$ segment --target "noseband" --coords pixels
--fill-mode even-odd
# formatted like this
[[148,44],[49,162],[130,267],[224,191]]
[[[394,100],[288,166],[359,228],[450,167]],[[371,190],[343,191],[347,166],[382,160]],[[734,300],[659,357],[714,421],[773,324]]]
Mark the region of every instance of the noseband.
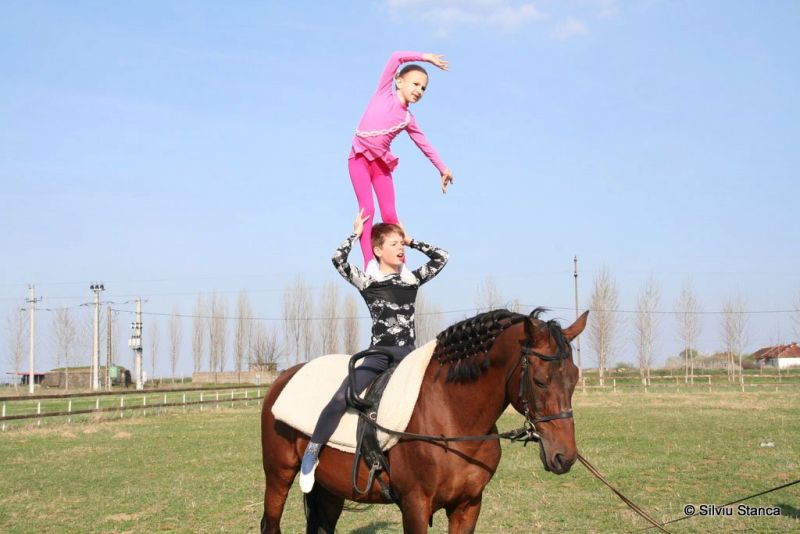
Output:
[[521,400],[523,408],[523,413],[526,423],[531,426],[534,433],[537,433],[535,424],[560,419],[566,419],[574,417],[572,409],[556,413],[558,414],[537,416],[536,412],[535,401],[532,393],[529,398],[530,382],[528,379],[528,371],[530,364],[529,356],[533,355],[544,361],[562,361],[568,358],[568,354],[561,351],[555,355],[545,355],[534,350],[530,340],[526,340],[525,342],[521,342],[522,348],[520,359],[517,365],[521,366],[520,383],[518,397]]

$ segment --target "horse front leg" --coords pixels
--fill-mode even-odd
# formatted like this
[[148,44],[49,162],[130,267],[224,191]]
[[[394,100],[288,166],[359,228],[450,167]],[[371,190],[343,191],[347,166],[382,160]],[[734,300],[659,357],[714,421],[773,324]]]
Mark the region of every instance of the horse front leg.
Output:
[[482,494],[476,497],[467,501],[463,501],[452,508],[448,508],[447,512],[449,523],[448,534],[474,534],[480,512],[482,501]]
[[432,507],[430,498],[421,494],[416,493],[409,495],[401,495],[403,531],[406,534],[427,534],[432,513]]

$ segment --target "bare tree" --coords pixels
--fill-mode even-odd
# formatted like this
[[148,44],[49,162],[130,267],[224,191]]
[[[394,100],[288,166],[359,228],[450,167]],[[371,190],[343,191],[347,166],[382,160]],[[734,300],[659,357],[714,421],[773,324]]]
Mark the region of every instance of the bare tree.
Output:
[[207,305],[202,294],[199,294],[197,300],[193,320],[193,335],[192,340],[193,362],[193,371],[197,372],[201,371],[204,352],[205,334],[207,310]]
[[321,352],[324,354],[331,354],[338,353],[339,349],[339,327],[338,308],[339,304],[338,288],[335,283],[329,281],[325,285],[322,290],[319,308],[320,317],[319,332],[320,336]]
[[500,293],[492,276],[487,276],[483,283],[479,287],[476,296],[476,306],[479,312],[483,312],[492,310],[501,307],[503,303]]
[[648,386],[650,382],[650,373],[658,323],[658,318],[655,313],[660,301],[660,290],[654,278],[651,277],[642,289],[637,299],[634,327],[635,336],[634,340],[638,355],[640,374],[643,385]]
[[613,360],[613,354],[617,332],[620,327],[620,320],[617,314],[618,308],[618,288],[607,267],[603,267],[594,280],[594,286],[591,298],[590,308],[592,312],[589,317],[589,341],[596,353],[598,366],[600,385],[604,385],[605,374]]
[[415,308],[415,317],[416,343],[417,347],[421,346],[435,338],[441,330],[441,308],[437,305],[430,301],[424,293],[420,291],[417,296]]
[[293,282],[285,287],[283,297],[283,313],[285,342],[288,353],[294,356],[293,363],[300,363],[302,353],[305,357],[306,362],[311,354],[313,341],[312,328],[310,323],[311,301],[310,290],[303,278],[299,273]]
[[156,367],[158,355],[160,331],[158,321],[154,318],[150,327],[150,347],[151,351],[150,355],[151,359],[151,381],[155,384],[156,374]]
[[690,281],[684,283],[677,305],[677,318],[679,335],[684,347],[684,359],[685,383],[693,383],[694,375],[695,355],[697,354],[696,343],[701,331],[701,325],[699,313],[699,305]]
[[79,354],[75,361],[75,365],[91,365],[94,334],[94,314],[92,308],[86,307],[78,316],[77,322],[78,328],[78,335],[76,343],[76,349]]
[[8,361],[15,374],[14,386],[17,390],[19,386],[18,376],[21,371],[24,354],[27,348],[27,338],[26,334],[27,328],[27,322],[25,314],[19,308],[14,308],[9,313],[7,317],[8,347]]
[[182,319],[180,316],[180,310],[178,305],[174,305],[169,321],[169,333],[170,369],[173,383],[175,383],[177,365],[179,357],[182,338]]
[[345,297],[344,306],[344,316],[342,325],[344,350],[345,354],[356,354],[359,350],[359,326],[357,314],[357,306],[355,298],[349,294]]
[[65,390],[69,390],[69,372],[70,362],[78,337],[77,326],[76,322],[68,308],[63,308],[55,311],[53,315],[53,333],[55,338],[56,350],[56,368],[64,367],[65,379]]
[[210,351],[209,352],[210,359],[209,364],[210,370],[215,373],[220,372],[224,369],[226,356],[225,352],[226,338],[226,324],[227,304],[224,298],[215,292],[211,296],[210,306],[211,308],[211,315],[208,326]]
[[241,373],[247,356],[247,352],[251,344],[252,330],[252,310],[249,298],[245,291],[241,291],[237,299],[236,326],[234,334],[234,354],[235,366],[238,381],[241,382]]
[[747,316],[745,312],[745,304],[744,299],[740,296],[736,296],[735,298],[729,299],[723,304],[722,327],[722,336],[726,349],[728,374],[730,382],[735,380],[735,359],[738,355],[739,378],[741,383],[743,383],[742,364],[742,354],[747,341],[746,336]]
[[253,330],[251,346],[251,364],[262,365],[276,363],[279,353],[279,347],[276,332],[274,328],[267,328],[262,322],[258,322],[253,325]]

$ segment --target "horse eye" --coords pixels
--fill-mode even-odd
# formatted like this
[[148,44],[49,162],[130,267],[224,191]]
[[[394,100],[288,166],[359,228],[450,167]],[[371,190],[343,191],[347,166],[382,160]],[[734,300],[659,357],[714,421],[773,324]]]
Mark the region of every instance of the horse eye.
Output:
[[535,379],[534,380],[534,384],[539,387],[543,389],[547,389],[547,384],[539,380]]

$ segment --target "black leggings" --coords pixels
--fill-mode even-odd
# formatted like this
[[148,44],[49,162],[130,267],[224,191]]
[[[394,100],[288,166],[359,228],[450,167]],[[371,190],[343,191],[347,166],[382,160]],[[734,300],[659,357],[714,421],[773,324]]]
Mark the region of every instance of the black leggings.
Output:
[[[348,385],[348,378],[346,377],[332,398],[322,411],[311,438],[311,442],[325,444],[330,439],[346,410],[346,392]],[[379,374],[388,369],[389,363],[385,356],[374,355],[364,358],[362,364],[354,370],[355,378],[356,393],[363,391]],[[394,361],[398,363],[413,350],[414,346],[404,347],[369,347],[385,349],[394,356]]]

